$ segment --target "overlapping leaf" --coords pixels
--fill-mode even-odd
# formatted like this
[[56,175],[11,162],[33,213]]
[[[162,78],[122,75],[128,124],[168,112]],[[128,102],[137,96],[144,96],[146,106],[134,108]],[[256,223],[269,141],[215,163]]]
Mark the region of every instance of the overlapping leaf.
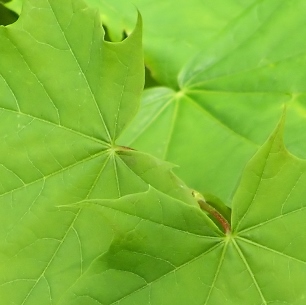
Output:
[[[178,304],[305,304],[305,201],[306,164],[284,150],[279,129],[269,140],[247,166],[233,201],[232,234],[224,235],[207,216],[197,208],[182,201],[193,203],[185,186],[169,172],[169,165],[141,153],[113,143],[136,112],[143,76],[139,25],[131,36],[121,44],[104,43],[100,20],[79,1],[35,0],[27,1],[20,21],[9,28],[0,28],[0,103],[1,111],[0,192],[0,291],[1,301],[6,304]],[[167,123],[160,133],[153,131],[158,125],[152,125],[151,137],[138,138],[139,144],[168,159],[194,161],[196,166],[186,166],[186,178],[201,189],[213,191],[227,201],[246,160],[262,141],[276,119],[284,102],[289,104],[289,129],[301,132],[291,118],[303,119],[303,74],[294,74],[291,84],[285,76],[286,70],[296,72],[305,59],[294,52],[304,51],[304,40],[297,45],[298,39],[289,34],[303,22],[300,13],[304,8],[302,0],[282,1],[258,1],[241,16],[244,32],[238,19],[216,39],[211,46],[180,75],[180,93],[168,88],[146,91],[146,105],[152,112],[142,112],[143,126],[148,125],[146,116],[156,122],[161,118]],[[252,70],[262,59],[256,47],[259,32],[273,44],[275,51],[284,38],[273,34],[277,25],[283,24],[285,12],[289,25],[284,36],[292,38],[291,45],[268,58],[273,65],[258,66],[259,72]],[[267,116],[270,125],[263,125],[259,115],[249,116],[251,109]],[[253,60],[241,62],[242,54],[252,54]],[[133,134],[121,139],[122,145],[129,138],[137,145]],[[263,126],[260,132],[254,131],[254,124]],[[236,148],[235,158],[229,158]],[[252,91],[240,93],[243,88]],[[231,103],[233,95],[238,101]],[[269,86],[273,75],[275,82]],[[293,141],[300,137],[289,137]],[[246,119],[239,125],[245,114]]]
[[113,236],[113,230],[92,211],[61,211],[56,206],[68,204],[91,198],[117,198],[125,195],[146,191],[150,185],[172,196],[193,204],[189,189],[170,172],[171,165],[142,153],[115,144],[116,139],[136,113],[143,86],[144,71],[141,43],[141,23],[140,18],[135,30],[125,41],[115,44],[104,41],[100,17],[78,0],[29,0],[24,3],[23,11],[17,23],[7,27],[0,27],[0,145],[0,299],[3,304],[56,304],[64,293],[86,270],[94,259],[106,250]]
[[[126,134],[119,140],[123,143],[133,146],[180,165],[176,172],[190,185],[204,193],[213,193],[230,205],[239,177],[246,163],[271,132],[281,114],[283,105],[287,104],[288,114],[285,141],[289,149],[300,157],[306,157],[305,134],[305,82],[306,46],[304,20],[305,2],[301,0],[283,1],[271,1],[256,1],[245,9],[236,19],[229,22],[226,28],[205,45],[198,45],[204,49],[177,75],[179,90],[175,91],[169,88],[157,88],[146,90],[143,96],[142,108],[134,123]],[[200,10],[206,12],[204,3]]]
[[11,1],[5,2],[4,4],[5,6],[19,15],[21,12],[22,8],[22,4],[24,0],[13,0]]
[[143,41],[146,64],[150,69],[155,78],[162,84],[174,88],[178,88],[177,75],[186,62],[198,52],[214,37],[218,35],[227,25],[230,22],[239,16],[243,10],[252,5],[256,0],[246,1],[233,0],[224,2],[223,0],[208,0],[204,1],[194,0],[170,0],[166,1],[160,0],[156,1],[144,0],[85,0],[90,6],[98,8],[102,16],[102,19],[108,28],[112,39],[116,40],[121,39],[123,30],[130,32],[133,28],[136,17],[135,6],[139,10],[144,19],[144,37]]
[[18,17],[16,14],[9,9],[5,7],[5,2],[4,4],[1,0],[0,2],[0,25],[5,25],[10,24],[16,21]]
[[[305,218],[306,214],[305,188],[306,180],[306,161],[298,159],[287,152],[282,141],[282,122],[276,131],[249,162],[244,172],[233,202],[232,227],[231,233],[224,235],[215,227],[199,209],[182,203],[151,189],[145,194],[130,195],[115,202],[100,200],[85,201],[81,205],[96,211],[116,224],[117,237],[108,252],[99,257],[91,267],[67,294],[61,304],[116,304],[120,305],[141,304],[161,305],[159,304],[195,305],[236,304],[234,305],[291,304],[305,304],[306,258],[305,240],[306,236]],[[90,289],[96,283],[96,289]]]
[[[270,1],[265,0],[244,2],[233,0],[220,4],[215,1],[175,2],[137,0],[133,2],[144,16],[145,27],[144,40],[146,63],[160,83],[169,87],[146,90],[143,98],[142,109],[130,130],[119,139],[120,144],[132,146],[179,165],[175,172],[188,184],[204,193],[213,193],[229,205],[243,168],[248,161],[272,130],[277,121],[284,103],[288,104],[287,129],[285,140],[288,148],[299,156],[304,157],[306,149],[305,128],[305,98],[304,71],[301,67],[305,64],[305,41],[304,18],[305,4],[302,0]],[[129,1],[85,0],[90,6],[97,7],[110,32],[111,37],[116,40],[121,38],[123,29],[129,32],[134,27],[136,11]],[[182,70],[185,63],[200,50],[199,55]]]

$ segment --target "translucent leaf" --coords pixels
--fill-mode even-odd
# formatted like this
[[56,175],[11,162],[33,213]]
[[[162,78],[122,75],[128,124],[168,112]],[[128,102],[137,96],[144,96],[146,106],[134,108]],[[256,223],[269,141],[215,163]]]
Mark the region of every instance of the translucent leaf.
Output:
[[23,4],[24,0],[12,0],[5,3],[5,5],[6,7],[18,14],[20,14],[22,9],[22,2]]
[[123,30],[129,33],[133,29],[136,16],[136,12],[135,7],[139,10],[144,19],[144,40],[143,38],[146,65],[150,68],[154,77],[162,84],[178,89],[177,75],[183,66],[206,45],[213,38],[220,34],[227,27],[228,23],[238,19],[241,13],[255,2],[254,0],[249,1],[233,0],[229,1],[217,0],[191,0],[187,1],[183,0],[159,0],[155,1],[145,0],[86,0],[86,4],[99,9],[103,22],[107,27],[110,33],[111,38],[117,41],[121,39]]
[[147,191],[150,186],[191,204],[195,204],[188,188],[171,171],[172,165],[140,152],[115,144],[115,140],[134,116],[138,108],[144,80],[144,72],[141,42],[141,18],[132,34],[121,43],[110,43],[103,40],[104,34],[99,15],[77,0],[29,0],[24,2],[22,14],[17,22],[9,26],[0,28],[0,224],[0,298],[2,304],[57,304],[65,291],[83,274],[97,257],[107,250],[113,237],[113,229],[94,212],[81,209],[70,211],[59,210],[58,206],[70,204],[87,199],[103,198],[107,199]]
[[[250,161],[244,171],[232,205],[232,232],[223,235],[199,209],[181,203],[152,189],[145,194],[130,195],[112,203],[102,200],[93,200],[82,203],[117,224],[116,237],[107,253],[101,255],[90,268],[68,292],[62,304],[152,304],[202,305],[229,304],[237,305],[288,304],[305,304],[306,259],[305,238],[306,227],[305,222],[305,205],[306,161],[298,159],[287,152],[282,141],[282,122],[275,132]],[[96,289],[88,289],[96,282]]]
[[[169,88],[154,88],[145,91],[141,110],[129,130],[120,137],[119,142],[132,146],[179,165],[175,172],[192,187],[204,193],[213,193],[229,206],[245,164],[272,131],[283,109],[283,105],[287,104],[287,115],[285,141],[288,149],[300,157],[306,158],[305,90],[305,59],[306,49],[304,20],[305,2],[301,1],[258,1],[247,8],[234,20],[228,23],[226,28],[206,44],[198,55],[177,75],[179,90],[175,91]],[[201,11],[206,9],[204,4]]]

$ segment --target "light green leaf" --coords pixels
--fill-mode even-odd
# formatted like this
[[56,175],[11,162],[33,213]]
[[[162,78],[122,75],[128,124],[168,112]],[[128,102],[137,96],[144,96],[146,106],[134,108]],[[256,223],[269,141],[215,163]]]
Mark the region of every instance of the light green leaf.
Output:
[[0,28],[0,142],[0,299],[2,304],[57,304],[65,291],[82,275],[97,257],[107,250],[113,237],[113,229],[94,212],[82,209],[70,211],[59,210],[57,206],[71,204],[87,199],[116,198],[124,195],[147,191],[150,185],[187,203],[196,204],[185,184],[172,174],[171,165],[140,152],[115,144],[116,139],[137,111],[144,80],[144,72],[141,42],[141,18],[132,34],[122,42],[115,44],[103,41],[104,34],[99,15],[87,8],[83,2],[78,0],[29,0],[24,2],[23,11],[18,21],[12,25]]
[[250,161],[245,170],[233,201],[232,231],[223,235],[200,210],[177,201],[152,189],[145,194],[130,195],[115,202],[100,200],[91,200],[83,203],[115,223],[117,236],[107,253],[101,255],[68,293],[61,304],[115,304],[119,305],[142,304],[160,305],[172,304],[183,305],[187,304],[198,305],[233,304],[237,305],[290,304],[305,304],[306,258],[305,237],[306,239],[305,208],[306,161],[298,159],[287,152],[282,141],[283,120],[275,132]]
[[121,136],[120,142],[154,154],[180,166],[175,172],[191,186],[201,192],[214,194],[229,206],[238,181],[245,164],[272,131],[283,109],[283,105],[287,104],[287,128],[284,140],[290,151],[301,157],[306,157],[305,91],[305,72],[306,48],[304,20],[305,2],[301,0],[283,1],[273,0],[271,1],[257,1],[246,9],[240,17],[231,22],[219,35],[210,40],[205,47],[178,75],[180,89],[176,92],[168,88],[156,88],[146,90],[143,96],[142,109],[128,131]]
[[122,0],[108,1],[110,0],[85,0],[88,6],[92,7],[99,11],[104,26],[107,26],[110,38],[114,41],[121,41],[123,37],[123,31],[129,32],[133,29],[136,18],[137,13],[134,6],[131,1],[127,0],[126,1]]
[[[147,289],[154,289],[160,296],[159,301],[165,300],[165,304],[172,304],[167,302],[168,294],[163,288],[162,277],[167,282],[175,278],[179,266],[188,265],[195,255],[201,255],[206,252],[210,252],[212,248],[218,247],[218,243],[222,240],[222,234],[199,208],[189,206],[181,202],[154,190],[150,188],[149,192],[125,196],[117,200],[93,200],[81,202],[76,205],[84,207],[89,210],[94,210],[114,225],[115,239],[108,252],[97,259],[88,270],[75,284],[68,292],[60,304],[143,304],[151,304]],[[191,276],[187,274],[183,275],[187,285],[191,288],[194,284]]]
[[22,7],[24,0],[13,0],[11,1],[10,1],[6,3],[5,2],[5,6],[19,15],[20,15],[21,11],[22,11]]
[[153,76],[161,83],[176,89],[178,88],[177,75],[186,62],[187,62],[204,47],[205,47],[212,38],[219,35],[227,26],[228,22],[232,22],[236,19],[250,6],[257,1],[253,0],[247,1],[233,0],[229,1],[217,0],[191,0],[187,1],[183,0],[158,0],[153,2],[149,0],[85,0],[90,6],[98,8],[102,16],[103,22],[109,30],[111,38],[115,40],[121,39],[123,30],[129,33],[133,29],[136,16],[135,6],[143,16],[144,22],[144,37],[143,39],[146,64],[152,72]]
[[1,0],[0,2],[0,25],[5,25],[10,24],[16,21],[18,17],[17,15],[7,8],[5,6],[5,2],[4,4]]

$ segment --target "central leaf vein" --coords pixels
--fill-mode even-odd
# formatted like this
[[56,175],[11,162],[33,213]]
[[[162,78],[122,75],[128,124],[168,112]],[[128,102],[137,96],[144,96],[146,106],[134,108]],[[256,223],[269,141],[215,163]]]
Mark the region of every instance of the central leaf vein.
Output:
[[90,84],[86,75],[76,55],[73,50],[69,41],[65,33],[65,32],[61,26],[53,8],[49,0],[48,2],[51,10],[54,16],[59,28],[60,29],[62,34],[73,57],[81,72],[88,87],[91,96],[94,102],[104,128],[108,138],[110,144],[112,140],[111,136],[104,119],[98,102],[94,94]]

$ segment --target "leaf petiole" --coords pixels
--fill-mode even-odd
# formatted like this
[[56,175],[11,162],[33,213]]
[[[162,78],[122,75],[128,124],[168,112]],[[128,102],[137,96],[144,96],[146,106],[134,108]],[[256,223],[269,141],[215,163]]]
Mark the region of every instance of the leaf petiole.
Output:
[[220,224],[223,229],[225,233],[225,234],[229,234],[231,231],[231,227],[229,223],[223,215],[206,201],[204,197],[199,193],[195,191],[192,191],[192,195],[194,196],[197,201],[199,205],[202,210],[208,213]]

